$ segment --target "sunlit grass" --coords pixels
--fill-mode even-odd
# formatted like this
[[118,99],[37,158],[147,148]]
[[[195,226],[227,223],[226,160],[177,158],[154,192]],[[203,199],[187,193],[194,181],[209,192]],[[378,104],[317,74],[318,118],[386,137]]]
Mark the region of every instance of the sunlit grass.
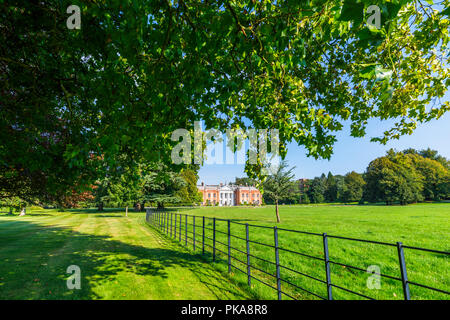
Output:
[[[247,299],[252,297],[247,291],[231,284],[229,280],[199,257],[191,254],[156,233],[144,221],[144,214],[130,212],[128,217],[121,211],[114,210],[98,213],[93,210],[79,210],[60,212],[53,210],[29,210],[24,217],[0,215],[0,299]],[[69,275],[66,271],[69,265],[78,265],[81,270],[81,290],[68,290],[66,282]]]

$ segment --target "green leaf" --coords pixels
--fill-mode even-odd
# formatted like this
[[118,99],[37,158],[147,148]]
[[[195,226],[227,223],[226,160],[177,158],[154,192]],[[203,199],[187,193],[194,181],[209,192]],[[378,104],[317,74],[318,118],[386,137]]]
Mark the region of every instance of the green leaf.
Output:
[[447,7],[446,9],[439,13],[439,15],[445,15],[450,16],[450,7]]
[[364,11],[364,7],[363,3],[359,3],[354,0],[345,0],[343,5],[339,19],[339,20],[344,21],[353,21],[357,25],[361,24],[363,20]]
[[362,78],[368,79],[372,79],[374,77],[375,73],[375,65],[370,65],[368,66],[367,66],[361,70],[360,69],[359,76]]

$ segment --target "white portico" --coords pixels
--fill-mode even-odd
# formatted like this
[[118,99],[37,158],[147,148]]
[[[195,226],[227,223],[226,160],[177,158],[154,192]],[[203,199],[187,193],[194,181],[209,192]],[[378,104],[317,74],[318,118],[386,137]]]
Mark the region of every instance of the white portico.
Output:
[[219,206],[233,206],[235,201],[234,196],[234,189],[226,185],[221,185],[219,191]]

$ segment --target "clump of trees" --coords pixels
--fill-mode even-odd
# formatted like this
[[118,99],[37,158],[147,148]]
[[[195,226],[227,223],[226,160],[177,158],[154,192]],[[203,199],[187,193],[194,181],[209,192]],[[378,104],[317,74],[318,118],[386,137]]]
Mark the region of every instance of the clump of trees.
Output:
[[47,207],[56,207],[62,210],[71,208],[96,206],[99,211],[103,211],[105,207],[125,207],[127,215],[130,205],[136,211],[142,211],[146,205],[151,205],[161,209],[168,205],[193,205],[201,202],[202,198],[197,188],[198,177],[196,168],[187,168],[177,172],[172,170],[167,166],[159,162],[139,166],[137,170],[126,168],[121,168],[112,174],[108,174],[103,178],[98,180],[92,185],[82,190],[73,189],[62,193],[57,197],[51,199],[45,198],[31,198],[23,199],[19,197],[6,197],[0,200],[0,207],[8,208],[10,214],[17,212],[24,216],[26,206],[37,204]]
[[[332,202],[342,202],[346,203],[351,202],[358,201],[362,198],[365,182],[362,175],[353,171],[348,173],[344,176],[340,175],[333,175],[330,171],[327,175],[323,174],[319,177],[309,180],[305,183],[299,183],[299,181],[295,180],[290,181],[289,188],[286,188],[283,196],[279,197],[279,202],[285,204],[301,204]],[[266,193],[266,187],[264,187],[264,199],[266,203],[270,204],[274,203],[273,199]],[[270,181],[271,177],[267,179]]]
[[430,150],[423,150],[418,152],[412,149],[409,149],[402,152],[396,152],[390,149],[386,156],[375,159],[369,165],[364,176],[367,183],[364,193],[364,199],[371,202],[384,202],[387,204],[397,203],[404,204],[426,200],[440,200],[450,198],[450,171],[443,165],[448,165],[448,161],[444,158],[439,156],[439,161],[437,156],[437,152],[430,152]]
[[141,165],[137,172],[124,171],[118,178],[114,176],[105,178],[97,182],[97,186],[94,191],[95,197],[94,201],[97,206],[99,211],[103,210],[105,204],[116,206],[125,206],[127,211],[130,204],[133,206],[135,211],[142,211],[146,204],[153,205],[160,209],[164,208],[167,204],[190,205],[201,202],[201,195],[198,191],[197,186],[198,175],[194,169],[187,168],[179,172],[175,172],[161,162],[145,165]]
[[299,198],[299,203],[346,202],[384,202],[388,205],[396,203],[405,204],[427,200],[436,201],[450,198],[450,162],[436,151],[431,149],[419,150],[409,149],[399,152],[390,149],[385,156],[372,160],[364,173],[360,174],[353,171],[348,173],[344,176],[340,175],[333,175],[330,171],[326,177],[324,174],[311,180],[303,187],[304,191]]
[[26,202],[23,200],[17,197],[12,197],[8,198],[5,198],[0,200],[0,207],[3,208],[7,208],[9,214],[13,214],[13,212],[21,212],[21,215],[24,215],[25,213]]

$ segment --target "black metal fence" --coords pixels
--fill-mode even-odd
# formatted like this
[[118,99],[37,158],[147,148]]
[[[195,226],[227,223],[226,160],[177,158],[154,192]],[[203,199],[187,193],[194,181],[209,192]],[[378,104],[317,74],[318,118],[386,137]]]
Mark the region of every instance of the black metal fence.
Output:
[[[352,270],[367,273],[366,269],[339,262],[330,258],[329,239],[338,239],[352,242],[369,244],[393,248],[396,252],[399,276],[375,272],[376,276],[400,283],[401,282],[404,300],[411,300],[410,286],[414,286],[440,293],[447,299],[450,295],[448,291],[409,280],[405,260],[404,249],[430,253],[446,258],[450,257],[450,252],[422,248],[404,245],[400,242],[394,243],[366,240],[295,230],[244,223],[225,219],[197,216],[165,211],[156,211],[147,208],[146,221],[153,226],[170,237],[192,248],[194,252],[200,250],[202,254],[210,253],[214,262],[220,259],[228,263],[228,272],[232,273],[233,269],[245,274],[249,287],[254,280],[276,291],[278,300],[285,296],[294,300],[297,292],[326,300],[333,300],[334,289],[338,289],[360,298],[375,300],[373,297],[332,282],[330,266],[333,265]],[[310,237],[315,237],[320,240],[322,248],[321,256],[295,251],[291,248],[281,247],[279,241],[279,232],[293,233]],[[310,259],[324,263],[322,267],[315,267],[314,270],[323,270],[318,274],[308,274],[303,270],[296,270],[293,266],[279,263],[282,253]],[[291,277],[281,277],[281,270],[292,273],[299,277],[303,277],[323,285],[323,294],[317,293],[294,282]],[[273,242],[269,244],[250,239],[250,228],[262,228],[273,233]],[[271,252],[272,258],[259,256],[253,251],[250,251],[250,244],[265,247],[267,251]],[[231,232],[231,225],[239,225],[245,228],[245,236]],[[232,241],[240,241],[242,245],[232,245]],[[257,265],[255,261],[263,262],[264,267]],[[444,276],[448,278],[448,270],[443,270]],[[291,289],[284,291],[282,284]],[[238,259],[237,255],[241,255]]]

